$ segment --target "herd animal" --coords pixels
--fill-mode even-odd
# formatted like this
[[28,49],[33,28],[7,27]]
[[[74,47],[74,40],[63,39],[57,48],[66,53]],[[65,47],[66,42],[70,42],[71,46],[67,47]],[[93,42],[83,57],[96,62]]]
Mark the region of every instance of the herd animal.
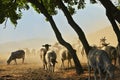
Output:
[[[94,79],[97,80],[97,71],[99,75],[100,76],[100,80],[102,80],[102,74],[103,72],[106,73],[105,80],[108,80],[108,77],[113,78],[114,76],[115,67],[117,58],[118,58],[118,62],[120,67],[120,43],[118,44],[116,48],[112,46],[107,46],[110,44],[107,44],[103,41],[101,45],[102,45],[103,48],[104,46],[104,50],[100,49],[102,48],[91,47],[91,49],[88,54],[87,56],[88,62],[88,67],[89,77],[88,79],[90,80],[91,69],[93,69],[94,73]],[[51,45],[47,44],[41,46],[43,47],[40,49],[40,56],[43,68],[43,69],[47,70],[51,72],[54,72],[55,70],[55,66],[57,62],[57,57],[59,53],[59,57],[61,61],[61,69],[64,69],[65,68],[64,61],[67,60],[68,60],[68,68],[73,65],[72,64],[71,61],[72,57],[69,51],[68,50],[63,48],[59,49],[56,48],[57,52],[53,49],[49,47],[51,47]],[[7,64],[10,64],[13,59],[15,62],[16,65],[17,63],[16,59],[22,59],[22,63],[24,63],[25,55],[25,54],[24,50],[19,50],[12,52],[8,60],[7,59]],[[114,59],[114,66],[112,63],[112,59]],[[84,52],[84,48],[83,47],[82,52]]]
[[[101,50],[95,47],[91,47],[91,49],[88,54],[87,56],[88,62],[89,79],[90,80],[91,68],[93,69],[94,73],[94,79],[97,80],[97,70],[100,76],[100,80],[102,80],[102,73],[106,73],[105,80],[108,80],[108,77],[112,78],[113,80],[114,76],[115,66],[112,64],[111,59],[109,56],[109,55],[105,50]],[[48,70],[49,71],[54,72],[55,64],[57,61],[56,62],[57,57],[57,53],[53,50],[48,48],[51,46],[49,45],[44,45],[42,46],[46,48],[41,48],[41,52],[40,56],[43,64],[43,68]],[[71,61],[72,57],[69,52],[68,50],[64,49],[63,49],[59,51],[59,56],[61,60],[62,64],[61,62],[61,68],[64,68],[64,61],[67,60],[68,60],[68,67],[70,63],[71,66]],[[119,46],[118,47],[119,49]]]
[[68,62],[68,68],[72,67],[72,65],[71,61],[72,57],[70,53],[67,49],[62,49],[61,51],[60,49],[59,56],[60,54],[61,65],[61,69],[65,69],[65,66],[64,63],[66,59]]
[[[87,55],[88,61],[88,65],[89,77],[88,79],[90,80],[90,72],[91,68],[90,68],[91,66],[94,71],[94,79],[97,80],[97,71],[98,71],[100,78],[100,80],[102,80],[102,75],[100,74],[105,73],[106,73],[105,80],[108,80],[108,76],[113,79],[114,75],[114,72],[116,67],[117,59],[118,61],[118,68],[120,68],[120,43],[118,43],[117,47],[115,47],[108,45],[111,43],[106,43],[105,40],[106,40],[105,37],[101,39],[100,38],[100,42],[101,46],[97,47],[93,47],[89,52],[88,57]],[[84,49],[81,51],[84,52]]]
[[42,46],[45,48],[41,48],[40,51],[40,57],[42,61],[43,67],[45,69],[51,72],[54,72],[55,64],[58,62],[56,60],[57,56],[55,51],[49,49],[49,47],[52,45],[46,44]]
[[18,50],[16,51],[11,53],[11,54],[8,60],[7,59],[7,64],[10,64],[12,60],[14,60],[16,65],[17,63],[16,59],[22,59],[22,63],[24,63],[25,55],[25,54],[24,50]]
[[54,72],[55,64],[57,63],[56,58],[57,60],[57,54],[59,54],[59,57],[61,61],[61,68],[64,69],[65,69],[64,62],[66,60],[68,60],[68,69],[70,64],[70,67],[72,65],[71,62],[72,57],[69,52],[68,50],[63,48],[64,49],[59,48],[61,49],[55,49],[58,47],[54,48],[55,47],[50,48],[48,48],[52,45],[46,44],[45,45],[44,44],[40,50],[40,57],[42,62],[43,68],[44,69],[49,71]]
[[[52,49],[58,54],[61,64],[60,62],[61,66],[60,64],[62,70],[63,69],[68,69],[72,67],[72,61],[71,63],[72,57],[70,53],[66,48],[62,46],[58,43],[55,43],[52,47]],[[65,64],[66,61],[67,63],[67,65],[63,65]],[[74,45],[73,44],[73,46],[74,46]],[[68,67],[65,67],[66,66]]]
[[46,66],[48,70],[49,71],[54,72],[55,64],[58,62],[56,60],[57,56],[55,52],[56,51],[50,50],[48,51],[47,52],[45,56],[46,62],[47,63]]
[[94,80],[98,80],[97,77],[97,71],[98,71],[100,78],[99,80],[104,80],[102,78],[102,74],[105,73],[106,73],[105,80],[109,80],[108,79],[109,76],[112,80],[114,77],[114,70],[115,68],[111,62],[111,60],[106,51],[98,49],[94,47],[92,47],[88,54],[87,59],[88,57],[88,66],[89,76],[89,80],[90,80],[91,68],[93,69],[94,73]]
[[116,65],[117,57],[117,49],[113,46],[109,45],[111,44],[109,43],[104,42],[106,41],[106,38],[104,36],[101,40],[100,38],[100,43],[101,49],[105,50],[109,55],[110,59],[112,60],[114,65]]

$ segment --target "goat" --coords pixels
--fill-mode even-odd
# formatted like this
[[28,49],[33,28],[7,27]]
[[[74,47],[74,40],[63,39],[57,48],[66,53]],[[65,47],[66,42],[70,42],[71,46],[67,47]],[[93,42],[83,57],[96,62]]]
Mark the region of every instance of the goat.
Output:
[[88,57],[88,66],[89,76],[89,80],[90,80],[90,72],[91,74],[90,66],[94,71],[94,79],[97,80],[98,80],[97,77],[96,73],[98,70],[98,72],[100,76],[100,80],[102,80],[102,74],[101,76],[102,72],[102,71],[106,72],[106,75],[105,80],[108,80],[108,74],[110,78],[113,78],[114,76],[114,70],[115,70],[110,58],[109,57],[107,53],[108,52],[103,51],[105,50],[100,50],[96,48],[93,47],[93,49],[92,47],[88,54],[87,59]]
[[108,54],[110,58],[113,62],[114,65],[116,65],[117,57],[117,52],[115,47],[108,45],[111,43],[107,43],[105,42],[106,40],[105,36],[104,38],[100,39],[100,49],[101,49],[105,50]]
[[105,50],[108,54],[110,58],[113,62],[114,65],[116,65],[117,57],[117,52],[115,47],[111,46],[107,46],[106,45]]
[[70,66],[72,66],[71,61],[72,57],[68,50],[64,49],[62,49],[61,51],[60,49],[59,55],[60,53],[61,65],[61,69],[65,68],[64,63],[65,60],[68,60],[68,69],[70,64]]
[[11,64],[10,63],[13,59],[15,62],[16,65],[17,63],[16,59],[21,59],[22,57],[22,63],[24,63],[25,54],[24,50],[17,50],[19,51],[12,52],[11,55],[7,61],[7,64]]

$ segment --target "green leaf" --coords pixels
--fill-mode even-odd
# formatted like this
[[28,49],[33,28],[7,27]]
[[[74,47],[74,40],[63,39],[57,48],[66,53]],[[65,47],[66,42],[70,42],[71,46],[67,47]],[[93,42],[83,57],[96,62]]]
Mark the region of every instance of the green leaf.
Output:
[[95,0],[90,0],[90,3],[94,4],[98,2]]
[[2,17],[0,17],[0,24],[2,24],[5,20],[4,16]]

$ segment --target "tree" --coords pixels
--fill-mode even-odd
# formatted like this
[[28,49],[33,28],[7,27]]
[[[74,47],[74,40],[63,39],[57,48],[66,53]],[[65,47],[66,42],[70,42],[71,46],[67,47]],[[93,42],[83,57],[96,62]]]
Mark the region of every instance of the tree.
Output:
[[58,29],[57,28],[57,27],[52,17],[53,16],[50,16],[47,10],[46,10],[44,5],[43,4],[42,0],[41,1],[41,3],[33,0],[27,0],[29,1],[33,4],[38,8],[39,8],[41,12],[47,19],[50,23],[56,35],[57,39],[59,42],[61,44],[67,48],[70,52],[73,58],[75,64],[76,72],[79,74],[83,73],[83,70],[81,65],[76,54],[76,52],[72,47],[71,45],[64,41]]
[[[90,49],[90,47],[86,38],[85,37],[84,33],[81,29],[75,22],[71,16],[71,14],[74,14],[75,13],[75,9],[71,6],[78,5],[78,9],[84,8],[85,6],[85,0],[58,0],[57,1],[55,0],[54,3],[57,3],[59,9],[60,8],[62,10],[66,17],[68,21],[68,22],[71,26],[76,32],[79,37],[79,38],[81,41],[85,49],[87,55]],[[118,40],[118,44],[120,44],[120,30],[116,22],[117,20],[119,24],[120,22],[120,11],[117,7],[116,8],[110,0],[99,0],[105,8],[106,10],[106,16],[107,16],[109,20],[112,25],[114,31],[116,35]],[[93,3],[95,3],[98,1],[94,0],[90,0],[92,4]],[[69,4],[67,6],[67,7],[63,4],[65,3]],[[62,1],[63,1],[65,2],[63,3]],[[52,0],[48,0],[50,1]]]
[[[118,41],[119,44],[120,42],[120,33],[119,35],[120,31],[120,30],[116,22],[116,20],[119,24],[120,22],[120,10],[118,8],[116,8],[120,6],[119,3],[120,5],[120,0],[119,2],[117,7],[111,2],[111,0],[99,0],[104,7],[105,7],[106,11],[106,16],[107,16],[109,20],[112,25],[114,31],[117,37]],[[64,0],[64,2],[68,4],[67,8],[69,9],[69,5],[73,13],[75,12],[72,6],[75,5],[79,6],[78,7],[78,9],[84,8],[85,6],[85,0]],[[97,0],[90,0],[91,3],[97,3]],[[62,12],[65,12],[63,13],[67,15],[65,16],[68,17],[68,14],[66,14],[65,10]],[[69,23],[70,20],[68,18],[66,19],[69,20],[68,22],[70,25],[70,21]],[[62,8],[63,6],[62,7],[61,5],[62,10],[65,8]]]
[[[99,0],[106,10],[106,15],[108,18],[111,24],[112,24],[113,29],[117,37],[118,40],[118,43],[120,43],[120,30],[117,24],[116,21],[119,23],[120,23],[120,10],[119,9],[113,5],[113,3],[110,0]],[[117,20],[115,21],[115,20]]]
[[[110,12],[114,19],[116,19],[120,24],[120,10],[110,1],[112,0],[100,0],[101,4],[103,5],[107,12],[108,11],[113,11],[111,12]],[[118,6],[119,8],[119,5]]]
[[86,53],[87,55],[90,49],[90,47],[84,33],[80,27],[78,27],[80,26],[76,24],[71,15],[67,8],[62,1],[63,0],[57,0],[58,2],[57,1],[58,5],[65,15],[68,21],[68,22],[75,31],[79,37],[80,41],[81,41],[85,49]]
[[[77,58],[76,51],[72,48],[73,47],[62,38],[61,34],[58,29],[58,30],[56,25],[51,15],[55,14],[55,11],[51,11],[52,9],[50,9],[48,10],[49,6],[44,6],[44,4],[43,4],[45,0],[42,1],[42,0],[39,1],[39,0],[28,0],[26,1],[26,0],[21,0],[17,2],[16,0],[13,1],[13,2],[5,1],[3,0],[3,1],[1,1],[1,5],[2,5],[1,11],[4,12],[4,15],[3,18],[1,19],[1,23],[3,23],[5,21],[5,18],[10,18],[11,22],[15,25],[17,24],[17,20],[20,19],[21,15],[19,16],[19,18],[17,18],[18,17],[18,14],[20,14],[21,13],[21,9],[26,8],[28,9],[30,7],[28,6],[28,2],[30,2],[36,10],[36,11],[42,13],[47,19],[49,21],[55,33],[56,37],[61,45],[61,44],[66,47],[70,52],[72,54],[75,65],[75,68],[76,68],[76,73],[80,74],[83,73],[83,70],[81,65],[77,56]],[[8,4],[11,3],[12,5],[18,5],[13,7],[10,6],[12,10],[14,11],[14,14],[17,15],[15,16],[11,14],[11,15],[9,15],[12,12],[3,7],[7,7]],[[20,13],[18,13],[16,12],[18,8]],[[5,13],[7,13],[8,15],[5,15]],[[2,16],[2,14],[0,14],[0,16]],[[5,10],[6,12],[3,11]],[[3,8],[5,9],[3,10]],[[27,1],[29,1],[27,2]],[[23,4],[21,5],[21,4]],[[50,14],[52,14],[50,15]],[[20,4],[20,5],[19,4]],[[27,6],[27,7],[26,6]]]
[[[0,13],[0,16],[2,16],[2,19],[0,21],[2,23],[9,17],[10,19],[13,24],[17,24],[17,20],[20,19],[21,15],[20,16],[21,10],[21,9],[25,8],[26,9],[30,8],[28,6],[28,2],[30,2],[33,6],[37,12],[42,13],[47,19],[50,23],[55,33],[57,38],[60,43],[61,44],[63,45],[69,50],[73,57],[75,64],[76,68],[76,72],[79,74],[84,71],[80,70],[82,69],[81,64],[80,66],[79,61],[74,50],[70,44],[64,41],[61,35],[61,34],[57,28],[57,27],[52,17],[52,15],[58,14],[57,13],[56,9],[58,8],[62,10],[64,13],[68,21],[68,22],[71,26],[76,32],[78,34],[79,38],[81,41],[85,49],[87,55],[90,49],[90,47],[84,33],[81,28],[77,25],[71,16],[71,14],[74,14],[75,12],[75,8],[72,7],[75,5],[77,5],[78,9],[84,8],[85,6],[85,0],[26,0],[28,1],[24,0],[16,0],[18,1],[14,0],[8,1],[1,0],[0,4],[2,5],[2,10],[0,11],[3,11],[4,13]],[[108,6],[111,5],[110,0],[100,0],[102,4],[103,4],[106,9],[106,13],[113,27],[114,31],[115,31],[118,38],[118,42],[120,40],[119,37],[120,39],[119,35],[120,36],[119,32],[120,32],[118,27],[115,21],[116,19],[119,23],[119,18],[115,17],[119,15],[116,14],[119,14],[118,9],[116,11],[115,7],[111,6]],[[14,13],[17,16],[10,15],[12,12],[5,9],[6,12],[5,13],[3,9],[3,6],[7,7],[8,4],[12,3],[10,4],[13,4],[8,6],[8,7],[12,8]],[[97,1],[95,0],[91,0],[92,3],[94,3]],[[114,9],[116,13],[112,13],[111,11],[114,11]],[[19,13],[16,12],[18,8],[19,12]],[[64,5],[67,4],[67,7]],[[8,15],[6,15],[6,13],[7,12]],[[109,5],[108,4],[109,2]],[[12,6],[13,5],[15,6]]]
[[[116,35],[118,40],[118,44],[117,47],[119,47],[120,45],[120,30],[118,26],[115,21],[116,19],[118,22],[119,24],[120,22],[119,23],[120,19],[119,15],[120,17],[120,13],[119,9],[116,8],[110,0],[100,0],[100,1],[102,4],[106,9],[106,16],[107,16],[109,20],[112,25],[114,31]],[[68,21],[68,22],[71,26],[76,32],[78,34],[79,38],[83,44],[83,45],[85,49],[87,55],[90,49],[90,47],[86,39],[84,34],[77,24],[75,23],[70,14],[70,11],[67,10],[67,8],[62,1],[63,0],[58,0],[58,4],[59,8],[63,11]],[[79,0],[78,8],[84,8],[85,4],[84,0]],[[64,2],[67,3],[68,1],[68,10],[70,5],[69,5],[72,1],[72,6],[73,4],[77,4],[78,3],[74,1],[78,1],[76,0],[71,0]],[[91,0],[91,3],[96,3],[96,0]],[[72,12],[74,13],[74,9],[71,7]],[[120,58],[119,54],[118,57],[119,57],[118,60]],[[119,63],[120,65],[120,60]]]
[[6,25],[6,23],[9,18],[11,22],[16,26],[17,24],[17,20],[21,19],[22,13],[22,11],[20,10],[24,9],[28,10],[29,8],[29,7],[26,0],[0,0],[0,23],[1,25],[4,21]]
[[[71,14],[75,13],[74,12],[74,8],[72,8],[72,6],[77,4],[78,3],[78,8],[84,8],[85,2],[84,4],[84,0],[80,0],[78,1],[80,2],[76,2],[79,0],[63,0],[66,4],[67,2],[68,4],[68,10],[66,6],[65,8],[64,2],[63,4],[62,0],[53,0],[49,0],[49,2],[53,2],[55,6],[56,7],[58,4],[58,8],[62,9],[62,10],[64,13],[68,21],[68,22],[71,26],[76,32],[78,34],[79,38],[81,41],[85,49],[87,55],[90,49],[90,47],[86,38],[84,34],[84,33],[80,27],[76,24],[71,16]],[[111,23],[114,30],[118,39],[118,44],[120,41],[120,33],[119,35],[120,31],[117,24],[116,24],[115,20],[117,20],[119,23],[119,18],[116,17],[116,15],[119,16],[116,14],[119,14],[119,10],[114,6],[110,0],[105,0],[107,1],[103,0],[100,0],[100,1],[106,9],[106,14],[108,18]],[[92,4],[93,3],[97,2],[95,0],[91,0]],[[113,13],[110,11],[115,11]],[[55,4],[57,3],[57,5]]]

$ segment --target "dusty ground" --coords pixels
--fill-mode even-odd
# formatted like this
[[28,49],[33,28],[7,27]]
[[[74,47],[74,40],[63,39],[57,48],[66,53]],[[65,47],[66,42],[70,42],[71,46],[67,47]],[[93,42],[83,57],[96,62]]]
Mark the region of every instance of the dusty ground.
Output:
[[[22,65],[21,60],[17,60],[17,63],[19,64],[15,65],[13,60],[10,65],[7,65],[6,62],[9,57],[9,55],[0,55],[1,56],[0,59],[0,80],[87,80],[88,76],[87,66],[85,66],[85,63],[81,65],[84,67],[84,74],[78,75],[77,76],[76,72],[74,68],[72,68],[68,70],[60,70],[60,63],[59,58],[57,61],[59,62],[56,64],[55,71],[54,73],[51,73],[42,69],[41,63],[39,55],[30,55],[26,56],[25,61],[24,65],[23,63]],[[120,80],[120,71],[118,70],[116,70],[115,75],[115,79],[113,80]],[[86,62],[84,58],[80,56],[78,57],[82,59],[79,61],[83,62]],[[93,74],[92,76],[92,80],[93,80]]]
[[57,70],[53,73],[51,73],[42,69],[39,65],[40,64],[34,64],[28,63],[30,64],[24,64],[12,65],[14,64],[10,65],[0,65],[0,80],[85,80],[85,78],[87,77],[86,70],[85,73],[86,74],[78,75],[75,73],[75,69],[66,70],[60,71],[62,70],[56,69]]
[[[88,69],[84,68],[84,71],[85,69],[84,74],[80,75],[78,75],[75,73],[75,69],[73,69],[73,68],[69,70],[64,70],[62,71],[59,69],[57,67],[54,73],[49,73],[49,72],[42,69],[40,65],[41,64],[35,63],[27,63],[23,64],[19,63],[18,65],[10,64],[12,65],[0,64],[0,80],[87,80],[88,74],[87,70]],[[116,71],[115,75],[115,79],[113,80],[120,80],[120,72]]]

